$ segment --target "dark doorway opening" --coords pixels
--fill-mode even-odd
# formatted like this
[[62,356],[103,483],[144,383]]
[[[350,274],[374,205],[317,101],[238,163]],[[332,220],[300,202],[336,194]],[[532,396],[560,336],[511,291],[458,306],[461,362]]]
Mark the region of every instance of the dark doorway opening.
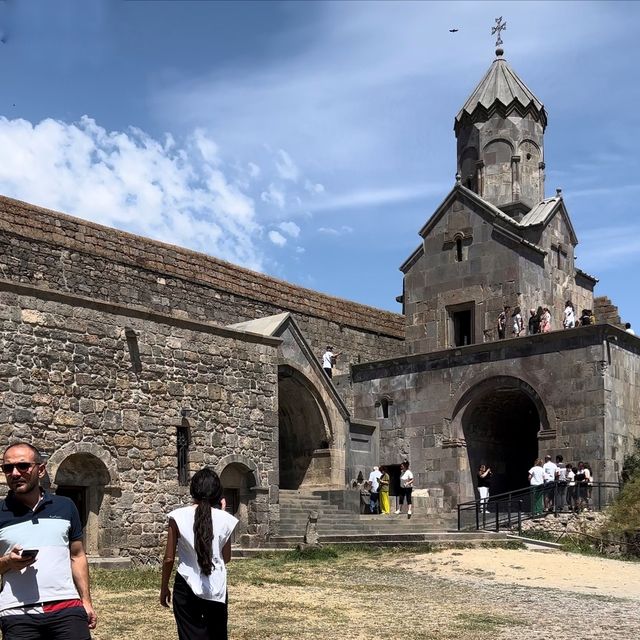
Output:
[[56,494],[70,498],[74,503],[79,513],[82,526],[84,531],[87,525],[88,515],[88,501],[87,499],[88,487],[76,486],[64,486],[59,486],[56,490]]
[[497,388],[487,392],[472,402],[465,412],[462,423],[474,488],[477,491],[477,473],[480,465],[485,464],[493,470],[490,491],[491,495],[524,488],[528,485],[528,472],[538,455],[538,444],[537,435],[541,425],[540,415],[531,397],[524,390],[517,388]]
[[331,464],[330,445],[323,410],[310,382],[300,373],[291,367],[283,365],[279,367],[278,376],[279,426],[279,461],[280,471],[279,488],[287,490],[299,489],[306,486],[319,486],[331,484]]
[[454,344],[456,347],[468,345],[473,343],[472,330],[472,309],[467,309],[458,311],[452,312],[452,316]]

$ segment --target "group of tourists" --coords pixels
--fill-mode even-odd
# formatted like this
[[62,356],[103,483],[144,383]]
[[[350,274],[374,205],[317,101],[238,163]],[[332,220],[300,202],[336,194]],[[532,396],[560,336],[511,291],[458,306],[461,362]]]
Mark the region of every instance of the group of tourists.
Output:
[[[551,313],[548,307],[539,305],[537,309],[531,308],[526,327],[519,305],[512,310],[510,306],[505,306],[497,319],[497,330],[499,339],[506,339],[510,324],[511,329],[510,334],[513,338],[525,335],[531,335],[550,332],[552,328],[552,320]],[[595,324],[595,317],[591,309],[583,309],[579,318],[571,300],[567,300],[563,314],[563,328],[567,329]]]
[[[377,514],[386,515],[390,514],[390,504],[389,493],[391,482],[388,468],[384,466],[375,466],[369,476],[368,481],[364,483],[363,490],[369,494],[369,502],[368,506],[370,514]],[[409,468],[409,462],[405,460],[400,466],[400,489],[397,499],[395,514],[397,515],[401,513],[406,499],[407,505],[407,515],[410,520],[412,514],[412,494],[414,483],[414,477],[412,472]]]
[[550,455],[545,455],[544,464],[541,458],[536,459],[528,474],[531,491],[533,513],[538,514],[544,512],[556,512],[565,510],[578,512],[591,507],[591,491],[593,483],[593,476],[589,464],[581,461],[577,465],[565,464],[562,455],[557,455],[554,463]]

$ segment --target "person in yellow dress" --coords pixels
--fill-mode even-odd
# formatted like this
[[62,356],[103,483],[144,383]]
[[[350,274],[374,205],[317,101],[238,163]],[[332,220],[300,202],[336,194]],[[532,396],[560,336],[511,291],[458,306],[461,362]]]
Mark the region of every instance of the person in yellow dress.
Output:
[[383,465],[380,469],[382,475],[379,479],[379,490],[380,510],[381,514],[389,514],[390,512],[389,493],[390,477],[385,467]]

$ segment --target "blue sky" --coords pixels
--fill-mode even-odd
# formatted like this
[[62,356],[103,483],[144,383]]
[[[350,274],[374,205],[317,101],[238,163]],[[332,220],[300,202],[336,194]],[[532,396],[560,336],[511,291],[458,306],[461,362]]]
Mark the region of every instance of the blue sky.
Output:
[[640,221],[638,217],[640,162],[636,107],[640,102],[640,3],[632,2],[445,2],[122,2],[0,1],[0,193],[137,233],[199,250],[320,291],[395,311],[402,283],[398,267],[419,243],[418,231],[453,185],[456,168],[453,118],[493,60],[494,42],[490,30],[499,15],[508,22],[503,36],[506,59],[546,106],[549,118],[545,139],[548,196],[560,186],[579,238],[578,266],[600,278],[596,293],[609,295],[627,320],[640,326],[640,301],[632,274],[640,268]]

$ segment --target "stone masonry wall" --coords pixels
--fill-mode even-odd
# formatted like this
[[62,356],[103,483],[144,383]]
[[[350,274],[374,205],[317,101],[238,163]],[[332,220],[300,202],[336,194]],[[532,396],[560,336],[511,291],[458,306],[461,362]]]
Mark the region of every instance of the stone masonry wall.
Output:
[[328,343],[344,355],[337,360],[336,374],[348,372],[349,364],[399,355],[404,351],[404,320],[403,316],[332,297],[269,277],[196,252],[143,238],[0,196],[0,277],[121,304],[142,306],[161,313],[184,312],[189,318],[226,325],[290,310],[315,353],[320,357]]
[[605,343],[602,366],[606,375],[605,379],[606,401],[605,409],[606,437],[604,454],[609,477],[618,481],[621,472],[624,456],[634,452],[634,438],[640,438],[640,338],[621,331],[609,336]]
[[[249,517],[247,535],[262,540],[278,516],[277,491],[270,497],[268,489],[277,485],[278,418],[277,413],[277,339],[262,338],[136,308],[103,303],[2,281],[0,287],[0,430],[3,443],[23,439],[36,444],[55,459],[61,450],[101,452],[92,458],[97,472],[106,459],[112,461],[112,486],[106,488],[101,511],[100,553],[130,556],[142,562],[159,560],[167,511],[188,501],[187,487],[179,486],[177,470],[177,425],[188,423],[191,439],[188,467],[190,475],[205,464],[215,466],[228,455],[254,469],[261,488]],[[132,337],[138,349],[140,366],[137,372]],[[181,419],[181,409],[188,408],[187,418]]]

